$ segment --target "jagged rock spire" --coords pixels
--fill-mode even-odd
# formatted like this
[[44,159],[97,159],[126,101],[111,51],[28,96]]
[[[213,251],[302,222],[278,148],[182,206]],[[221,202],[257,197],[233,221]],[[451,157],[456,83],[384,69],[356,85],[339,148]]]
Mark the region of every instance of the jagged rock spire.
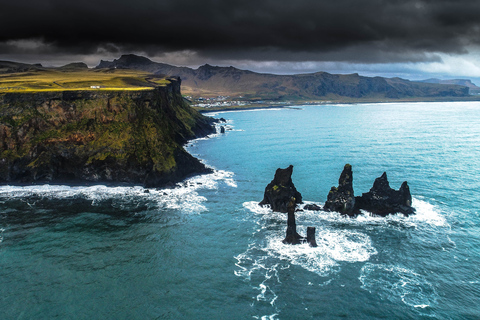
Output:
[[391,188],[388,181],[386,171],[380,177],[376,178],[372,187],[369,192],[363,193],[361,197],[356,197],[356,207],[370,212],[376,215],[385,216],[394,213],[402,213],[405,215],[409,215],[414,213],[415,209],[411,207],[412,199],[407,181],[403,182],[399,190],[395,190]]
[[327,211],[335,211],[348,216],[354,216],[362,210],[368,211],[376,215],[384,216],[395,213],[402,213],[406,215],[412,214],[416,211],[411,207],[412,199],[407,181],[403,182],[399,190],[395,190],[390,187],[386,172],[383,173],[380,177],[376,178],[372,187],[369,192],[365,193],[360,196],[355,197],[353,189],[353,178],[351,165],[346,164],[340,176],[338,187],[332,187],[328,195],[324,208]]
[[287,213],[288,211],[287,224],[286,236],[283,242],[285,244],[300,244],[304,238],[297,233],[296,229],[295,212],[296,204],[296,200],[293,196],[291,198],[287,205]]
[[327,200],[324,207],[324,210],[329,211],[334,211],[351,216],[356,215],[355,200],[353,185],[353,176],[352,167],[350,164],[346,164],[341,174],[339,179],[339,183],[338,187],[332,187],[327,197]]

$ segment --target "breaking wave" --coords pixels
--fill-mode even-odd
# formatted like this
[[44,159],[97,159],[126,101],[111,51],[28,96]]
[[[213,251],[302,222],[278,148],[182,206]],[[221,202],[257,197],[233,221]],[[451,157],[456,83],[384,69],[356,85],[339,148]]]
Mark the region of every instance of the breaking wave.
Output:
[[[233,172],[218,170],[206,164],[214,171],[209,174],[194,176],[176,184],[173,188],[146,188],[139,186],[109,186],[103,185],[81,186],[53,185],[11,186],[0,186],[0,203],[18,200],[33,208],[38,202],[53,200],[73,200],[88,201],[91,206],[101,206],[106,204],[111,207],[125,210],[166,209],[177,210],[189,213],[200,213],[208,209],[203,205],[207,200],[204,196],[199,195],[198,190],[216,190],[222,183],[230,187],[237,187]],[[220,135],[220,129],[222,125],[229,130],[234,130],[230,121],[216,124],[216,132],[204,138],[190,140],[186,147],[188,152],[188,145]]]
[[30,206],[34,206],[38,201],[77,199],[89,201],[92,206],[99,206],[107,202],[113,206],[122,209],[133,209],[138,206],[145,207],[149,209],[173,209],[191,213],[199,213],[205,211],[206,207],[203,204],[207,199],[199,194],[198,191],[203,189],[212,190],[218,188],[219,183],[223,183],[231,187],[236,187],[232,172],[217,170],[212,173],[193,177],[179,183],[173,188],[159,189],[136,186],[132,187],[118,186],[114,187],[102,185],[86,186],[47,185],[31,186],[0,186],[0,201],[7,201],[19,200],[25,202]]

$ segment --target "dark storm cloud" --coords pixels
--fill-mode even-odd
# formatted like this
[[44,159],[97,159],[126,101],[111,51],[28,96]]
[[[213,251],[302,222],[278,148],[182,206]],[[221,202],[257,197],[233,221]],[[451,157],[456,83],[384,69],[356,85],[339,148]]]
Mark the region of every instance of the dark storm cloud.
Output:
[[332,1],[310,0],[243,0],[239,1],[201,0],[85,0],[81,1],[53,0],[17,0],[10,3],[3,3],[0,12],[0,51],[19,50],[16,40],[27,39],[40,39],[44,45],[42,50],[57,50],[65,53],[92,54],[102,50],[110,52],[133,51],[143,51],[153,56],[170,51],[193,50],[200,55],[228,59],[279,60],[317,60],[371,62],[419,61],[436,59],[428,52],[464,53],[467,46],[480,43],[480,2],[475,0],[427,0],[423,1],[401,0],[338,0]]

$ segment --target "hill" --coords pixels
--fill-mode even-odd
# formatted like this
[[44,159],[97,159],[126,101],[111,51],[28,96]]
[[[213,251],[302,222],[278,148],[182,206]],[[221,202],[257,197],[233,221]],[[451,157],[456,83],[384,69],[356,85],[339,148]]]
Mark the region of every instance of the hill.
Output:
[[452,84],[465,86],[471,88],[480,89],[480,87],[476,86],[471,80],[467,79],[453,79],[443,80],[435,78],[431,78],[429,79],[417,81],[420,82],[426,83],[443,84]]
[[27,64],[15,62],[7,61],[0,61],[0,74],[13,73],[23,72],[34,71],[42,70],[44,69],[42,65],[40,64]]
[[284,101],[286,100],[303,101],[319,100],[366,101],[409,99],[424,99],[437,98],[468,97],[468,87],[454,84],[440,84],[416,82],[398,78],[366,77],[356,74],[342,75],[320,72],[308,74],[286,75],[263,74],[231,67],[217,67],[206,64],[196,69],[184,67],[178,67],[152,61],[144,57],[133,55],[124,55],[112,61],[101,61],[96,68],[116,70],[121,69],[139,70],[159,75],[166,75],[179,76],[182,80],[182,92],[193,97],[206,97],[221,96],[240,97],[250,100]]

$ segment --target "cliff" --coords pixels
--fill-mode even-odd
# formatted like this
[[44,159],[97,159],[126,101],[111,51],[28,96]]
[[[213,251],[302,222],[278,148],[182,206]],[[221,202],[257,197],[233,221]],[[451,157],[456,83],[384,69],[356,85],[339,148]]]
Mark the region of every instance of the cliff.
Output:
[[0,183],[30,183],[41,182],[64,183],[100,182],[138,184],[150,187],[163,185],[181,180],[190,175],[208,171],[205,166],[185,151],[182,145],[189,139],[206,135],[213,132],[212,119],[203,116],[188,106],[183,100],[180,93],[180,78],[168,78],[164,86],[157,86],[149,90],[127,91],[89,90],[12,93],[0,93]]

